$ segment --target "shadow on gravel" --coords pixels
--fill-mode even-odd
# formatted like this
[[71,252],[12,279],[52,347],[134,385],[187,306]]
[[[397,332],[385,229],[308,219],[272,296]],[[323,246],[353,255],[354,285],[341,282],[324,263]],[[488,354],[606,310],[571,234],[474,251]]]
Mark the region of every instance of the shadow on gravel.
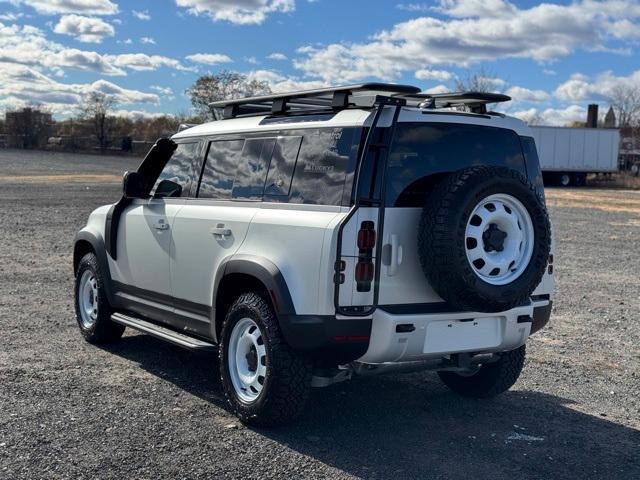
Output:
[[[306,413],[295,425],[269,430],[253,429],[256,433],[326,464],[363,478],[527,478],[640,478],[640,431],[621,426],[606,419],[581,413],[570,400],[534,391],[512,391],[492,400],[475,400],[458,397],[444,388],[433,373],[361,378],[314,391]],[[187,392],[207,400],[222,408],[226,405],[216,376],[210,366],[216,363],[214,355],[195,355],[146,336],[138,335],[124,338],[122,342],[108,348],[110,352],[133,361],[148,372],[172,383]]]

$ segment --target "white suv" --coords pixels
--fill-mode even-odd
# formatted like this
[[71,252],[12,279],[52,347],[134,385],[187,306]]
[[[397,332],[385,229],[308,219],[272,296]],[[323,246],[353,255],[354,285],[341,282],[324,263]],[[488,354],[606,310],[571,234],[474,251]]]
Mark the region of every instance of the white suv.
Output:
[[485,105],[510,99],[504,95],[477,93],[426,95],[415,87],[372,83],[212,103],[222,119],[190,128],[155,144],[136,172],[125,173],[121,201],[96,209],[75,239],[76,311],[81,333],[92,344],[117,340],[127,326],[195,351],[218,350],[222,385],[231,408],[244,422],[270,426],[294,419],[303,409],[311,387],[328,385],[355,375],[419,369],[434,369],[449,388],[463,395],[486,397],[506,391],[517,379],[523,366],[527,337],[549,321],[554,283],[551,237],[535,143],[525,123],[487,110]]

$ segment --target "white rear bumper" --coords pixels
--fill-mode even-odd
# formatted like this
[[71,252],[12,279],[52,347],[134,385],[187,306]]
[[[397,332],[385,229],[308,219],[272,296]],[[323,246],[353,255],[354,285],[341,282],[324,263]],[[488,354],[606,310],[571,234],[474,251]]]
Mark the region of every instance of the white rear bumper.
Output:
[[373,315],[371,336],[368,351],[357,361],[367,363],[401,362],[443,357],[448,354],[468,352],[496,352],[512,350],[524,344],[530,333],[534,305],[515,308],[506,312],[494,313],[476,313],[472,312],[421,314],[393,314],[378,308]]

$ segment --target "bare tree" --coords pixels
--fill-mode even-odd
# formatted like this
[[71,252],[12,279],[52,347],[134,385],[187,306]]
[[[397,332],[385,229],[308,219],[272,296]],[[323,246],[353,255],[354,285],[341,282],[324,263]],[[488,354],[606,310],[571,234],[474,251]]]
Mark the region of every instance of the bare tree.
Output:
[[267,81],[250,80],[244,75],[240,73],[227,71],[223,71],[217,74],[201,76],[186,92],[199,115],[206,119],[213,118],[213,112],[209,106],[211,102],[227,99],[241,98],[251,96],[272,93]]
[[504,92],[505,82],[499,78],[492,72],[481,67],[479,71],[473,72],[467,71],[464,77],[459,77],[455,79],[455,90],[460,91],[487,92]]
[[618,84],[611,92],[609,96],[612,105],[617,115],[618,122],[620,127],[638,126],[640,123],[640,87],[633,85]]
[[92,92],[84,100],[80,106],[80,116],[90,123],[93,133],[96,137],[101,151],[104,151],[109,145],[109,136],[114,124],[114,118],[111,114],[112,109],[116,104],[115,98],[100,92]]

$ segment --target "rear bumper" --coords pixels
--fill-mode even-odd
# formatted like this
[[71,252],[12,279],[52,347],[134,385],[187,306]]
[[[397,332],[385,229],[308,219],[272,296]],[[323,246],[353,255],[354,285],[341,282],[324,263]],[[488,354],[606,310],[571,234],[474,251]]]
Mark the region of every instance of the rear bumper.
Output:
[[498,313],[451,312],[425,313],[392,313],[379,307],[370,318],[354,318],[325,315],[279,315],[279,323],[285,340],[294,350],[307,354],[328,364],[344,364],[357,359],[364,363],[406,362],[441,357],[448,354],[468,352],[485,353],[513,350],[524,344],[530,334],[543,328],[549,321],[552,301],[542,300],[529,305]]
[[367,350],[371,333],[372,320],[368,318],[342,318],[338,319],[334,316],[324,315],[279,315],[279,322],[284,338],[288,345],[297,351],[308,354],[329,364],[345,364],[362,356]]
[[373,315],[371,337],[367,351],[358,361],[365,363],[405,362],[441,357],[445,355],[464,352],[485,353],[513,350],[524,344],[531,332],[534,319],[534,305],[529,305],[498,313],[474,313],[474,312],[419,314],[394,314],[378,308]]

